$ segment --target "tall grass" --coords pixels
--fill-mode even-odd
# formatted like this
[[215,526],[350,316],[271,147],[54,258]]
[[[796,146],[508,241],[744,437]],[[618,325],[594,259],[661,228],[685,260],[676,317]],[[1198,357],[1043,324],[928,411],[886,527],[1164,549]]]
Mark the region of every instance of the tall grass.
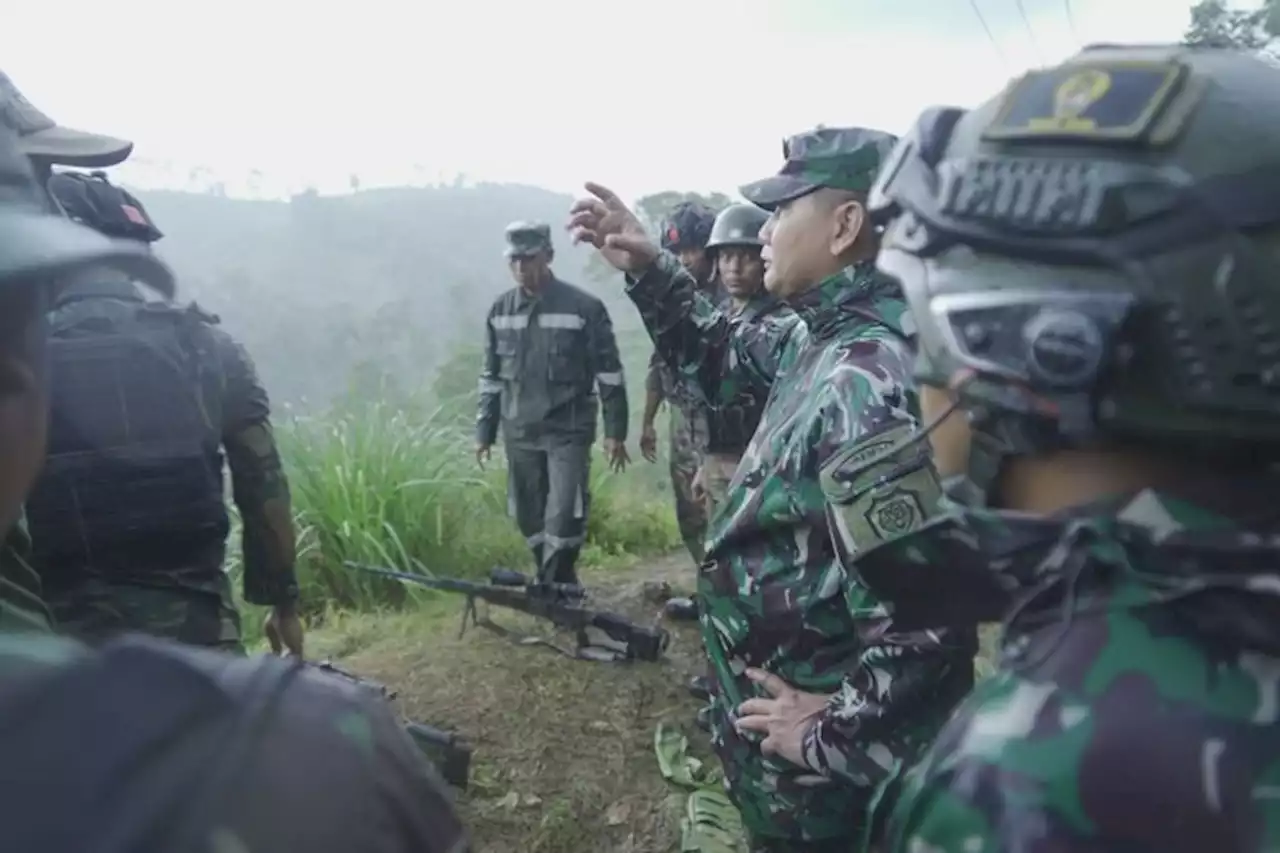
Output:
[[[477,348],[461,347],[432,373],[429,389],[414,397],[371,364],[351,378],[346,395],[324,414],[294,414],[286,408],[275,417],[277,437],[289,477],[298,534],[298,576],[305,609],[312,618],[333,610],[366,611],[403,605],[411,596],[402,585],[343,567],[346,560],[399,568],[420,568],[437,575],[480,578],[497,564],[530,572],[533,561],[506,507],[506,463],[498,446],[486,471],[477,466],[473,450]],[[628,376],[633,424],[629,444],[634,464],[620,475],[608,471],[601,456],[593,457],[587,539],[580,561],[583,566],[605,566],[681,547],[673,510],[665,448],[656,465],[638,459],[638,419],[644,397],[643,380],[650,347],[643,332],[618,336]],[[261,611],[245,606],[243,632],[248,645],[261,641]],[[234,533],[228,568],[239,588],[239,534]]]
[[[531,558],[507,510],[505,461],[498,448],[486,471],[475,463],[471,431],[460,416],[472,402],[463,398],[438,407],[352,400],[324,418],[300,417],[279,424],[279,443],[288,470],[299,535],[298,579],[307,609],[366,609],[403,603],[404,588],[344,567],[347,560],[393,567],[420,567],[440,576],[481,577],[497,564],[530,571]],[[649,472],[611,473],[598,457],[593,463],[588,539],[582,558],[584,564],[601,563],[614,558],[665,551],[680,544],[670,503]]]

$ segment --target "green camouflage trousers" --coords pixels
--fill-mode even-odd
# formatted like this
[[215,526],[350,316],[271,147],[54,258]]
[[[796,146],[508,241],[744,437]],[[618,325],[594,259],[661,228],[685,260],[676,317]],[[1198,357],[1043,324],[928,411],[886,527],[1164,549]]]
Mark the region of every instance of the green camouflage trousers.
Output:
[[701,464],[702,448],[706,447],[706,419],[697,413],[691,417],[680,406],[671,405],[669,410],[670,424],[670,471],[673,488],[677,521],[681,536],[695,563],[700,565],[704,556],[704,544],[707,528],[707,516],[704,504],[694,497],[694,480]]
[[708,521],[714,518],[720,507],[726,503],[729,485],[740,462],[740,457],[726,454],[708,454],[703,457],[700,475],[704,497],[703,501]]
[[141,586],[134,584],[112,583],[99,578],[87,579],[67,588],[46,592],[59,631],[91,644],[98,644],[121,632],[137,632],[189,644],[242,654],[240,615],[231,603],[230,582],[224,574],[225,596],[195,590]]

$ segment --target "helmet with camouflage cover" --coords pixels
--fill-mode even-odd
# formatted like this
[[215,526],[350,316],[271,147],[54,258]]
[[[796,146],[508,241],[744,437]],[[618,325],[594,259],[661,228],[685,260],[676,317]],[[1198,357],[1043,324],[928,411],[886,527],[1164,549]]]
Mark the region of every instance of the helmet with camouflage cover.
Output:
[[763,243],[759,235],[769,216],[767,212],[753,204],[734,204],[727,207],[716,216],[706,247],[709,250],[725,246],[751,246],[762,247]]
[[675,206],[660,225],[660,238],[661,246],[664,250],[676,252],[686,249],[697,249],[704,248],[711,234],[716,215],[714,211],[702,204],[695,202],[681,202]]
[[953,390],[972,419],[974,438],[961,500],[982,503],[1005,457],[1076,447],[1143,445],[1212,454],[1280,455],[1280,210],[1280,70],[1245,53],[1170,46],[1088,48],[1058,67],[1030,72],[972,112],[940,107],[926,112],[886,162],[869,201],[874,216],[888,224],[878,265],[901,281],[918,329],[920,379]]

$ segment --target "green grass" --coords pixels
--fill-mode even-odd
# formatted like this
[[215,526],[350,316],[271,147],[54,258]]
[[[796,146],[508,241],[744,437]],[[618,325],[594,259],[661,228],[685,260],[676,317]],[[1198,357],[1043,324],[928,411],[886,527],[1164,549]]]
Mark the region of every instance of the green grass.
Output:
[[[506,465],[499,446],[486,470],[475,462],[471,425],[475,397],[464,395],[434,406],[419,400],[388,400],[354,395],[326,415],[277,419],[277,438],[289,477],[299,542],[298,577],[307,618],[318,620],[335,611],[369,611],[399,607],[419,598],[400,585],[344,568],[347,560],[398,568],[419,567],[433,574],[471,578],[482,577],[497,564],[530,571],[532,561],[513,520],[507,516]],[[637,460],[624,474],[611,473],[599,455],[593,460],[588,538],[580,560],[585,567],[626,564],[638,556],[668,551],[681,545],[671,504],[665,459],[654,465]],[[251,645],[259,639],[261,614],[247,607],[244,636]]]

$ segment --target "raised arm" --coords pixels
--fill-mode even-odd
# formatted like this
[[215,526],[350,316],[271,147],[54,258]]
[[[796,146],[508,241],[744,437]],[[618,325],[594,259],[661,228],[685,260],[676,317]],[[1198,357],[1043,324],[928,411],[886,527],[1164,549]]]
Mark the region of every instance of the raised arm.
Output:
[[627,293],[636,305],[658,353],[682,383],[710,408],[739,404],[743,394],[763,400],[767,397],[784,360],[787,347],[798,320],[787,314],[757,325],[743,326],[732,323],[729,315],[716,309],[708,299],[699,292],[694,281],[672,254],[663,251],[640,276],[628,276]]

